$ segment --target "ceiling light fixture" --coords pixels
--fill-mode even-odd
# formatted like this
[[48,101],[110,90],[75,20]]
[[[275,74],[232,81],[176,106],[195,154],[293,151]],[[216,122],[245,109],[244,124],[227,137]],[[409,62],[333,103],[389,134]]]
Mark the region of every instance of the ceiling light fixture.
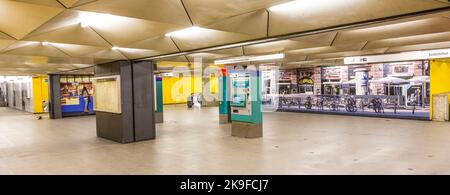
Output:
[[275,54],[256,56],[246,56],[231,58],[220,60],[218,60],[214,61],[214,64],[217,65],[236,64],[236,63],[251,62],[261,61],[274,60],[281,59],[285,58],[285,54],[281,53],[279,54]]
[[45,46],[49,45],[49,42],[45,41],[41,43],[43,44],[41,45]]
[[119,50],[120,48],[116,46],[112,47],[112,50]]
[[298,4],[299,2],[300,4],[300,0],[296,0],[288,2],[273,6],[268,9],[271,11],[281,11],[292,8],[294,6]]
[[81,21],[80,24],[82,28],[86,28],[90,26],[89,25],[87,22],[83,21]]
[[90,26],[103,25],[107,23],[110,23],[116,21],[118,20],[116,19],[120,19],[120,16],[110,15],[112,14],[106,13],[102,13],[86,12],[82,11],[84,12],[80,12],[78,18],[78,22],[81,26],[83,28],[89,27]]
[[299,11],[299,7],[302,10],[321,10],[338,5],[342,2],[341,1],[333,0],[294,0],[288,2],[273,6],[269,8],[270,11],[277,12]]
[[201,31],[202,30],[204,29],[202,28],[197,26],[194,26],[187,28],[172,32],[165,34],[166,37],[183,36],[195,34]]

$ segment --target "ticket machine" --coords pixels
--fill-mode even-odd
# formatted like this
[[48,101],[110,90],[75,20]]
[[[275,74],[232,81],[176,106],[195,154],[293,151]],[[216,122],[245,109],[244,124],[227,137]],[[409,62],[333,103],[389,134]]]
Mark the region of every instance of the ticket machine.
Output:
[[255,67],[247,66],[229,66],[228,69],[227,77],[229,81],[230,90],[229,96],[229,100],[231,108],[232,134],[233,136],[247,138],[257,138],[263,136],[261,91],[261,76],[259,71]]

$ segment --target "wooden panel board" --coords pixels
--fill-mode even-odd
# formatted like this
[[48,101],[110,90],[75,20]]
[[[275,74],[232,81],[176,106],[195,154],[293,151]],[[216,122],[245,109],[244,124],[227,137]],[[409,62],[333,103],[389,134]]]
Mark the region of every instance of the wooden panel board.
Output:
[[94,110],[97,111],[112,113],[116,113],[121,114],[121,104],[120,81],[120,76],[116,76],[104,77],[95,78],[93,83],[96,90],[94,92],[94,97],[96,97],[94,100]]

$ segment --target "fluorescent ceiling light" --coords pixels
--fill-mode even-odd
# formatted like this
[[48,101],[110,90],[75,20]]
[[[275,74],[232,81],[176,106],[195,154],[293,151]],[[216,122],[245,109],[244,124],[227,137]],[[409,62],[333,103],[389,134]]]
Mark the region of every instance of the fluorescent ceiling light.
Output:
[[49,42],[45,41],[41,43],[43,44],[41,45],[45,46],[49,45]]
[[281,53],[279,54],[274,54],[268,55],[258,56],[252,57],[251,56],[250,61],[264,61],[268,60],[283,59],[285,56],[285,54]]
[[188,35],[193,35],[201,31],[202,30],[204,29],[202,28],[197,26],[193,26],[188,28],[187,28],[172,32],[165,34],[166,37],[185,36]]
[[303,10],[321,10],[325,8],[340,4],[342,2],[338,0],[296,0],[284,3],[270,7],[269,10],[274,12],[291,11],[296,11],[300,8]]
[[285,58],[285,54],[281,53],[279,54],[264,55],[258,56],[246,56],[231,58],[226,59],[222,60],[217,60],[213,63],[216,65],[234,64],[238,63],[249,62],[263,61],[272,60],[282,59]]
[[150,51],[148,50],[142,49],[128,48],[113,46],[115,47],[110,48],[113,50],[118,50],[126,52],[141,52]]
[[85,28],[89,26],[88,22],[84,21],[81,21],[80,23],[82,28]]
[[112,22],[120,18],[120,16],[116,16],[114,15],[101,13],[85,12],[81,12],[79,15],[79,22],[82,28],[85,28],[90,26],[94,26],[98,24],[103,24]]
[[284,3],[270,7],[269,10],[272,11],[281,11],[285,10],[290,9],[294,6],[297,6],[300,2],[300,0],[296,0],[292,1],[289,2],[285,3]]

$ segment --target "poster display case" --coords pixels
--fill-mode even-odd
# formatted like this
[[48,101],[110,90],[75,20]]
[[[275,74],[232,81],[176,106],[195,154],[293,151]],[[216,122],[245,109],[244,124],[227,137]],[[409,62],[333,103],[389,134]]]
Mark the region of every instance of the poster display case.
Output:
[[93,78],[93,84],[96,90],[95,90],[94,94],[96,98],[94,102],[94,110],[97,111],[111,113],[121,114],[121,94],[120,75],[115,76],[101,77]]

